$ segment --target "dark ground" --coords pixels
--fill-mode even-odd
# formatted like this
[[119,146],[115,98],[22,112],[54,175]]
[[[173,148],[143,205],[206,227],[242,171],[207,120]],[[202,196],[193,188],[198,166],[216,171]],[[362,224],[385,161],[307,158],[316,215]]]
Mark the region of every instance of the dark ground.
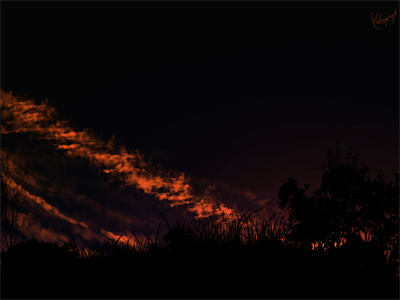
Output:
[[157,248],[144,253],[128,252],[89,258],[77,258],[71,250],[49,244],[35,242],[15,247],[2,256],[2,298],[204,298],[380,298],[399,298],[399,278],[394,276],[390,266],[385,264],[383,256],[375,249],[364,247],[357,249],[335,249],[326,256],[321,253],[286,247],[277,242],[267,242],[245,247],[232,243],[218,246],[202,245],[182,245],[177,247]]

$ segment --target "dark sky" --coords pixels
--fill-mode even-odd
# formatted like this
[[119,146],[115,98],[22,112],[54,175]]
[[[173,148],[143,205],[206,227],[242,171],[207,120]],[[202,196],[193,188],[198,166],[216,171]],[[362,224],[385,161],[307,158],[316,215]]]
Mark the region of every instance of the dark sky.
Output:
[[344,147],[350,146],[360,154],[361,161],[373,169],[382,171],[391,179],[398,166],[398,94],[399,38],[398,15],[393,26],[377,30],[371,24],[370,12],[391,14],[399,3],[349,2],[255,2],[251,3],[231,2],[177,2],[173,3],[107,2],[2,2],[2,89],[41,100],[45,98],[57,109],[61,119],[68,120],[78,129],[90,128],[105,139],[115,136],[117,141],[130,149],[138,149],[147,156],[161,162],[165,167],[185,172],[191,176],[213,180],[252,192],[261,197],[276,199],[280,185],[289,177],[296,177],[303,183],[317,183],[328,149],[339,140]]

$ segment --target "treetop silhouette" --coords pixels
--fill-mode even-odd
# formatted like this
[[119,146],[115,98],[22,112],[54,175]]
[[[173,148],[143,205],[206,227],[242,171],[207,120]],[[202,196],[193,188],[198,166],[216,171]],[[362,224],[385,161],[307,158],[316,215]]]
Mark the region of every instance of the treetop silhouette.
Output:
[[355,246],[363,241],[385,250],[393,260],[398,256],[399,194],[399,175],[395,174],[395,182],[386,183],[382,174],[372,178],[368,175],[369,169],[359,163],[358,156],[349,149],[344,159],[339,147],[335,151],[329,150],[327,166],[323,168],[320,187],[312,194],[308,193],[309,185],[305,185],[304,188],[298,186],[297,181],[293,178],[289,178],[287,183],[282,185],[279,192],[280,207],[289,209],[289,219],[292,231],[291,236],[299,243],[309,243],[317,241],[323,241],[325,245],[332,246],[341,242],[345,241],[348,246]]

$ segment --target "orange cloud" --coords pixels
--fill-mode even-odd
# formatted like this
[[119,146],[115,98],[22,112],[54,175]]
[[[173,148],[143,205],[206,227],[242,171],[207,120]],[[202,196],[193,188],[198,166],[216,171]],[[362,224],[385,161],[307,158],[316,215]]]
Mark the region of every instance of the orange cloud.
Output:
[[[14,153],[10,153],[6,150],[2,148],[1,155],[3,159],[2,166],[3,181],[8,189],[14,193],[21,195],[21,187],[33,195],[32,190],[40,191],[42,195],[44,194],[50,197],[54,196],[63,198],[68,201],[74,200],[80,206],[84,206],[94,212],[97,216],[101,216],[112,222],[115,221],[127,228],[132,228],[132,225],[138,225],[141,221],[131,216],[109,209],[85,195],[75,193],[71,188],[59,183],[50,181],[33,170],[26,163],[26,158]],[[79,235],[86,240],[94,240],[105,241],[104,235],[98,233],[91,230],[86,230],[87,228],[78,226],[73,228],[73,232]],[[31,201],[32,203],[40,205],[41,201]],[[10,184],[10,177],[15,184]],[[4,178],[8,178],[6,183]],[[17,186],[16,182],[20,183]],[[48,210],[43,210],[47,212]],[[90,217],[90,215],[85,217]]]
[[74,225],[79,225],[85,228],[88,228],[88,226],[85,222],[79,221],[71,217],[69,217],[59,211],[59,209],[53,206],[47,202],[41,197],[32,194],[14,181],[14,180],[3,173],[2,176],[3,181],[6,187],[7,188],[17,193],[25,199],[34,202],[46,211]]
[[47,242],[54,243],[52,242],[61,243],[66,243],[70,242],[70,238],[64,234],[60,233],[48,228],[44,228],[38,221],[34,219],[31,215],[23,213],[19,213],[19,219],[18,217],[19,223],[19,230],[29,239],[36,239],[43,242]]
[[[66,214],[61,213],[59,209],[46,202],[43,198],[32,194],[5,174],[3,172],[2,177],[4,187],[25,200],[30,201],[38,205],[47,212],[71,224],[76,225],[75,229],[73,231],[78,234],[83,238],[87,240],[91,240],[95,239],[102,242],[106,241],[105,236],[115,240],[119,238],[119,236],[110,231],[101,230],[100,234],[92,231],[86,223],[65,215]],[[70,238],[66,235],[48,228],[44,228],[37,220],[35,220],[31,214],[27,214],[23,212],[18,212],[17,225],[18,223],[18,230],[24,234],[29,239],[35,238],[36,239],[45,242],[69,242]],[[132,247],[136,247],[137,245],[136,241],[131,236],[123,235],[119,241],[124,244],[128,244]]]
[[[234,216],[233,210],[207,197],[194,197],[187,177],[183,173],[155,171],[148,164],[139,152],[130,153],[123,147],[117,147],[113,140],[104,142],[86,130],[80,131],[75,130],[65,121],[57,120],[55,109],[49,106],[46,100],[39,105],[30,99],[23,99],[13,96],[11,92],[1,92],[0,100],[3,122],[1,130],[1,134],[22,133],[35,133],[41,138],[52,142],[56,149],[63,151],[69,156],[87,159],[104,173],[117,178],[125,185],[134,186],[157,199],[168,201],[170,207],[187,205],[189,211],[196,213],[198,217],[209,217],[211,210],[214,214]],[[57,214],[63,215],[53,207],[49,207],[40,197],[31,196],[30,198],[46,209],[53,211]],[[74,221],[64,216],[65,220]]]

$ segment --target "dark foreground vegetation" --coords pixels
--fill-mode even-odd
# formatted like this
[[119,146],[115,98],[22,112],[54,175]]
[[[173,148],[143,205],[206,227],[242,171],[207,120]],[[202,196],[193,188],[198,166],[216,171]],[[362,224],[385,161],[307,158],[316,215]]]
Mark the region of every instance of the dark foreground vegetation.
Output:
[[[134,248],[114,240],[101,248],[89,253],[76,244],[70,243],[63,246],[32,241],[10,246],[1,256],[1,293],[4,298],[269,298],[399,298],[399,204],[399,177],[392,183],[386,183],[381,176],[371,179],[367,174],[368,169],[359,167],[355,156],[350,156],[344,161],[333,152],[323,173],[321,187],[313,193],[308,192],[308,186],[300,187],[293,178],[281,187],[279,195],[281,207],[286,211],[287,223],[275,218],[260,219],[256,212],[245,213],[238,219],[222,219],[214,217],[195,220],[190,224],[171,226],[163,237],[149,236],[144,239],[137,239],[138,244]],[[7,214],[3,214],[2,224],[7,225]]]
[[194,240],[180,229],[174,229],[179,239],[168,243],[162,247],[154,244],[148,251],[138,252],[115,243],[108,246],[101,255],[82,257],[78,247],[69,244],[62,247],[35,241],[15,246],[2,256],[2,297],[27,298],[165,298],[244,297],[281,298],[399,298],[399,284],[395,264],[386,264],[384,254],[369,244],[361,242],[358,246],[332,248],[327,251],[294,247],[278,240],[261,239],[251,244],[245,245],[233,240],[218,241]]

